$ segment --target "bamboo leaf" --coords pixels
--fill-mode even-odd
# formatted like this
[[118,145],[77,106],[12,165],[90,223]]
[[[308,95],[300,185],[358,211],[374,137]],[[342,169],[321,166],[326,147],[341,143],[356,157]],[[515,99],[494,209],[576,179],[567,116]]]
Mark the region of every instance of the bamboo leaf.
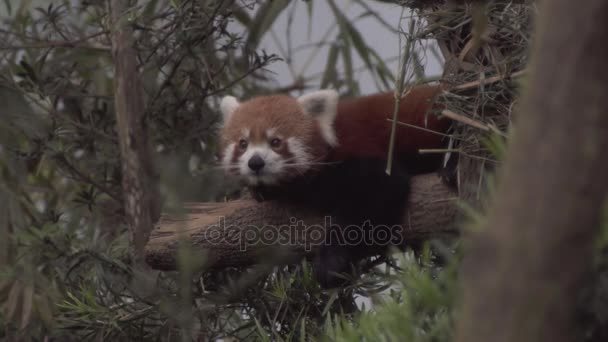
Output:
[[376,51],[370,49],[370,53],[374,61],[376,74],[383,84],[384,89],[392,89],[392,85],[395,81],[395,77],[393,73],[390,68],[389,69],[382,57],[378,55]]
[[232,11],[233,16],[238,22],[247,27],[251,27],[251,25],[252,19],[244,8],[238,8]]
[[482,44],[483,36],[487,29],[489,23],[487,13],[487,4],[478,3],[473,5],[471,14],[472,20],[472,33],[473,44],[470,52],[473,56],[477,54],[477,52]]
[[261,341],[266,341],[270,342],[268,335],[262,326],[256,318],[255,321],[255,322],[258,333],[258,337],[259,337]]
[[6,280],[2,280],[4,281],[0,281],[0,298],[4,297],[4,293],[8,291],[9,289],[10,281]]
[[145,6],[142,12],[142,18],[149,18],[153,17],[154,13],[155,13],[158,0],[150,0]]
[[11,320],[16,312],[19,300],[22,287],[19,281],[15,281],[12,286],[8,296],[5,308],[6,318],[7,320]]
[[428,48],[431,53],[433,56],[439,63],[443,64],[444,62],[444,57],[439,50],[438,45],[436,44],[429,44],[429,46]]
[[[340,28],[341,34],[345,35],[363,61],[368,70],[374,75],[376,70],[372,61],[371,54],[372,50],[368,46],[360,33],[344,15],[338,8],[333,0],[329,0],[328,2],[338,22]],[[380,86],[377,82],[377,78],[373,77],[377,87],[380,88]]]
[[425,78],[424,66],[421,61],[419,53],[415,51],[412,51],[412,56],[413,68],[414,74],[417,80],[421,80]]
[[341,44],[343,60],[344,64],[344,74],[346,79],[347,95],[351,96],[358,95],[359,91],[357,82],[355,82],[354,78],[354,70],[353,66],[351,50],[349,40],[345,38],[343,40],[344,44]]
[[328,53],[328,58],[326,63],[326,67],[322,77],[320,88],[322,89],[326,88],[330,84],[336,84],[336,65],[340,50],[338,44],[332,44],[332,45]]
[[[355,2],[365,9],[365,12],[358,17],[360,18],[368,16],[372,16],[376,21],[382,25],[387,29],[395,34],[399,33],[395,26],[386,21],[377,11],[373,10],[367,2],[363,0],[355,0]],[[385,2],[388,2],[394,4],[394,1],[389,0]],[[378,1],[380,0],[375,0]]]
[[47,327],[51,327],[53,323],[53,312],[50,305],[47,297],[43,295],[44,296],[35,296],[34,303],[34,307],[39,316]]
[[305,1],[308,17],[307,37],[308,40],[310,40],[312,30],[312,26],[313,20],[312,22],[313,12],[313,2],[312,0],[310,1]]
[[18,9],[17,10],[16,17],[24,17],[26,13],[27,12],[28,12],[31,6],[31,0],[22,0],[21,2],[20,0],[20,5]]
[[248,27],[249,29],[249,33],[246,45],[251,49],[257,48],[262,38],[289,3],[289,0],[274,0],[272,1],[268,1],[259,8],[255,16]]
[[323,311],[322,312],[322,316],[325,316],[329,311],[329,310],[338,297],[338,292],[333,292],[330,297],[329,299],[328,299]]
[[306,319],[302,319],[301,321],[300,330],[300,342],[305,342],[306,340]]
[[33,307],[34,288],[32,285],[28,285],[24,288],[23,295],[23,302],[22,309],[21,322],[20,327],[22,330],[26,328],[30,320]]
[[7,13],[9,16],[12,15],[12,8],[11,1],[9,0],[4,0],[5,5],[7,12]]
[[338,8],[335,4],[333,0],[329,0],[330,7],[334,13],[340,27],[342,34],[346,35],[352,43],[357,52],[364,61],[367,67],[371,69],[372,67],[371,61],[368,50],[369,49],[363,38],[360,33],[350,22]]
[[38,82],[36,73],[34,69],[26,60],[22,59],[19,64],[21,67],[23,71],[24,72],[18,76],[21,76],[27,78],[33,82],[34,83]]

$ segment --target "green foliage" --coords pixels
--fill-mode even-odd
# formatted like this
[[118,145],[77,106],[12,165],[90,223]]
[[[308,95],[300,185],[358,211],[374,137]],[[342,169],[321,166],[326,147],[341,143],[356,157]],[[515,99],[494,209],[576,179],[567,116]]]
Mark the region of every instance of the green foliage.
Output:
[[449,263],[444,267],[435,267],[430,259],[431,255],[428,248],[419,260],[411,253],[403,254],[397,259],[399,267],[395,273],[390,276],[392,286],[387,290],[373,297],[374,301],[373,311],[365,311],[356,316],[355,320],[349,320],[335,315],[333,320],[326,325],[328,340],[335,341],[449,341],[452,334],[454,301],[456,297],[458,263],[456,258],[450,257]]
[[[174,313],[171,297],[181,284],[170,277],[136,269],[125,263],[128,249],[122,207],[121,173],[113,99],[113,64],[109,37],[111,29],[104,2],[55,2],[36,8],[36,2],[5,1],[7,11],[0,27],[0,99],[3,107],[0,113],[0,232],[0,315],[3,325],[1,337],[11,339],[18,337],[91,338],[143,339],[163,331],[169,336],[180,334],[180,329],[191,328],[193,323]],[[158,163],[162,165],[163,193],[173,204],[185,199],[197,200],[222,199],[229,191],[220,172],[213,165],[218,117],[216,110],[217,95],[229,87],[242,92],[249,82],[234,83],[249,75],[263,77],[262,67],[276,59],[272,56],[245,49],[242,38],[226,29],[231,12],[224,2],[169,1],[157,0],[133,7],[125,17],[135,26],[135,46],[146,95],[146,116]]]
[[486,148],[495,161],[503,161],[506,154],[507,145],[506,142],[506,138],[501,134],[494,132],[492,132],[487,135],[481,137],[481,141],[482,145]]
[[[403,269],[396,274],[372,272],[356,275],[353,284],[343,289],[322,290],[313,278],[307,262],[282,268],[229,269],[219,272],[201,272],[205,258],[184,247],[179,251],[180,272],[155,272],[128,264],[128,244],[122,204],[121,174],[113,94],[114,72],[109,35],[111,30],[105,1],[56,1],[37,8],[38,1],[6,1],[6,15],[0,24],[0,180],[0,284],[0,338],[30,340],[211,340],[227,337],[254,340],[311,340],[323,335],[328,321],[338,339],[338,329],[351,332],[357,324],[373,331],[373,323],[404,307],[410,323],[434,336],[448,332],[439,323],[448,323],[450,299],[439,292],[431,276],[443,279],[437,267],[416,266],[411,256],[400,261]],[[247,8],[255,2],[156,0],[136,3],[124,18],[133,25],[137,59],[145,90],[146,118],[157,164],[161,166],[160,184],[167,211],[179,211],[183,201],[224,200],[239,190],[225,180],[213,163],[217,147],[215,132],[218,125],[217,100],[225,92],[247,96],[271,91],[264,68],[278,58],[258,51],[262,38],[270,34],[279,15],[286,13],[293,16],[297,6],[305,6],[311,18],[313,2],[264,1],[252,17]],[[360,56],[379,88],[390,88],[394,78],[382,59],[368,45],[354,23],[332,2],[338,34],[313,48],[312,57],[325,45],[331,50],[325,73],[305,78],[306,67],[296,78],[309,82],[320,78],[324,86],[333,86],[349,94],[358,93],[354,56]],[[359,314],[353,296],[373,296],[395,286],[388,298],[377,302],[378,316],[366,322],[373,313]],[[229,23],[235,19],[250,29],[245,37],[231,31]],[[356,2],[366,10],[365,15],[381,19],[363,1]],[[342,61],[341,74],[334,66]],[[293,49],[287,47],[286,61]]]

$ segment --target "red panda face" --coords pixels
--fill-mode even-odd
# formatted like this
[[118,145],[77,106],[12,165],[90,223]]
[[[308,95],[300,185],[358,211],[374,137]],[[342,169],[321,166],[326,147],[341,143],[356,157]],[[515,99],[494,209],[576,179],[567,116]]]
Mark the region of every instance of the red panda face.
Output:
[[337,144],[333,126],[337,108],[337,93],[331,89],[313,93],[297,98],[282,95],[257,97],[240,104],[234,97],[228,96],[222,100],[221,107],[224,118],[224,126],[222,132],[222,149],[221,164],[227,173],[238,176],[251,185],[269,185],[278,184],[303,175],[323,162],[330,148]]

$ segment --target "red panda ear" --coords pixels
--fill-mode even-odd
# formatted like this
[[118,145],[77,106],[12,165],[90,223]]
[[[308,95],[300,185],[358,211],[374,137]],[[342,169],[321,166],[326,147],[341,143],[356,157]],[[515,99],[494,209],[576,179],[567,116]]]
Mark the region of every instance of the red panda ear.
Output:
[[223,122],[227,122],[230,117],[239,105],[238,101],[235,97],[231,96],[225,96],[221,101],[220,108],[223,115]]
[[332,146],[337,145],[337,140],[333,126],[334,121],[337,113],[338,93],[334,90],[327,89],[318,91],[308,94],[302,96],[297,99],[306,114],[309,115],[318,121],[321,129],[321,132],[327,143]]

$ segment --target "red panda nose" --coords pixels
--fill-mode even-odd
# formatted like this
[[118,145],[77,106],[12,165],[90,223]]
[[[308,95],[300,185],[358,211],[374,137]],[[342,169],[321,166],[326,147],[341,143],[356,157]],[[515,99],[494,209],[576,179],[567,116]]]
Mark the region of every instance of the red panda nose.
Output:
[[254,154],[249,160],[248,163],[248,167],[252,170],[256,172],[259,172],[265,165],[263,158],[261,158],[258,154]]

